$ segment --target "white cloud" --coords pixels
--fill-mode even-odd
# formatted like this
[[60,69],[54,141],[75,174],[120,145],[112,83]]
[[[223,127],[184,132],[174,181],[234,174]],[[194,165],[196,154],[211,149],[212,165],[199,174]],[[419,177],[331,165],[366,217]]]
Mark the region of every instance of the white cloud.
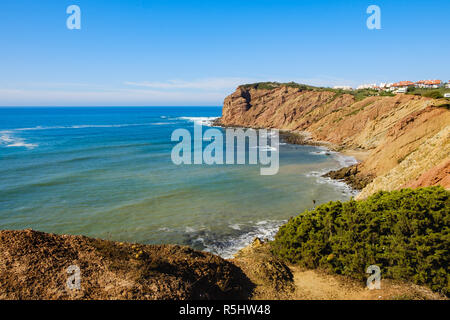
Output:
[[65,82],[24,84],[20,89],[16,87],[0,89],[0,106],[138,106],[193,105],[202,106],[221,105],[225,97],[233,92],[237,86],[247,83],[262,81],[295,82],[320,86],[347,85],[353,85],[352,81],[325,76],[319,76],[311,79],[283,79],[279,78],[265,79],[228,77],[218,78],[207,78],[188,81],[184,80],[171,80],[163,82],[151,82],[147,81],[141,82],[125,82],[123,87],[118,87]]
[[134,106],[191,105],[221,105],[225,96],[224,94],[212,92],[170,92],[154,90],[122,90],[88,91],[31,90],[23,89],[12,89],[4,90],[0,89],[0,104],[3,106]]
[[94,106],[100,105],[123,106],[134,105],[138,106],[167,105],[221,105],[225,97],[234,91],[237,86],[249,81],[241,78],[206,78],[192,81],[174,80],[163,82],[124,82],[125,86],[119,88],[75,83],[36,83],[26,85],[21,88],[0,89],[0,105],[5,106]]
[[252,80],[240,78],[205,78],[207,79],[202,79],[190,81],[178,80],[171,80],[164,82],[150,82],[146,81],[142,82],[126,82],[123,84],[130,86],[144,87],[158,89],[186,89],[209,90],[216,90],[233,89],[240,85],[245,83],[252,82]]

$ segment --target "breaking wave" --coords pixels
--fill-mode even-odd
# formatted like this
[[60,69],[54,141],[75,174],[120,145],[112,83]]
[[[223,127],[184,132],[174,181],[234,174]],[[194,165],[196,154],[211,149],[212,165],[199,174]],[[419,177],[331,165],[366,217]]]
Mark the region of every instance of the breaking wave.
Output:
[[226,259],[232,258],[235,253],[252,243],[255,238],[273,240],[281,225],[287,222],[286,220],[281,221],[269,220],[263,220],[251,225],[237,224],[231,224],[228,226],[230,230],[230,234],[226,236],[220,236],[207,229],[199,228],[186,227],[184,231],[185,231],[186,240],[187,244],[202,250],[216,254]]
[[3,131],[1,132],[0,133],[0,145],[2,145],[6,147],[24,147],[28,149],[32,149],[38,146],[37,144],[28,143],[22,138],[14,136],[12,132],[10,131]]
[[178,119],[182,120],[186,120],[192,122],[197,125],[208,126],[212,126],[214,121],[215,120],[219,118],[217,117],[179,117]]

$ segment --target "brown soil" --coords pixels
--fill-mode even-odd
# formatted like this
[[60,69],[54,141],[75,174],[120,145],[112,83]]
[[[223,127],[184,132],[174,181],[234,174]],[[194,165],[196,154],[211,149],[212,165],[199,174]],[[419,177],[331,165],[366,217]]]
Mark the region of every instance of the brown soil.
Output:
[[[246,299],[251,291],[252,285],[242,271],[231,263],[217,256],[208,253],[195,251],[187,247],[172,245],[145,245],[115,242],[89,238],[82,236],[56,235],[27,230],[22,231],[0,231],[0,299],[176,299]],[[78,265],[81,271],[81,290],[69,290],[66,285],[68,277],[67,268],[72,265]]]
[[306,270],[293,266],[291,269],[294,275],[294,281],[296,290],[293,298],[297,300],[445,300],[445,297],[433,292],[429,288],[403,282],[386,279],[381,279],[380,289],[369,290],[365,284],[361,282],[342,276],[328,274],[319,270]]
[[236,265],[242,269],[255,286],[252,296],[253,299],[269,299],[276,300],[291,299],[295,290],[294,283],[294,277],[289,267],[283,262],[271,254],[268,244],[261,242],[257,237],[251,245],[239,251],[231,261]]
[[423,173],[417,180],[408,184],[401,187],[408,188],[417,188],[426,186],[441,185],[448,189],[450,186],[450,159],[446,159],[440,164]]

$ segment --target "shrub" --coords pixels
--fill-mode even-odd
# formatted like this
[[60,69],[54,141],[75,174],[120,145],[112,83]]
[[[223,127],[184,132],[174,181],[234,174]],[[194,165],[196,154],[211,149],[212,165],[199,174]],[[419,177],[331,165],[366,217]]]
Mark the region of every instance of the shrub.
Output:
[[239,86],[242,88],[249,89],[254,88],[252,89],[265,90],[269,90],[277,88],[282,86],[296,88],[302,90],[310,90],[321,89],[316,87],[303,84],[299,84],[294,82],[283,83],[275,82],[260,82],[258,83],[246,84]]
[[443,96],[440,91],[436,90],[437,91],[433,91],[425,93],[422,95],[425,97],[435,98],[436,99],[443,98]]
[[413,190],[409,189],[389,192],[380,192],[363,201],[331,202],[322,205],[313,210],[304,212],[281,227],[272,244],[272,252],[281,258],[308,268],[323,268],[335,273],[351,276],[362,280],[367,278],[366,270],[369,265],[378,265],[382,271],[382,277],[410,281],[428,286],[433,290],[449,295],[449,257],[450,237],[449,230],[450,208],[450,192],[440,187],[430,187]]

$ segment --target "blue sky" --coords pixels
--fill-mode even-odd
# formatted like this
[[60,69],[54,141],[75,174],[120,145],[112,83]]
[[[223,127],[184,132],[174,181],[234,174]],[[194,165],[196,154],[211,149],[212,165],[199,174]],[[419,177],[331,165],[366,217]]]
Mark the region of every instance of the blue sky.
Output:
[[[85,0],[3,0],[0,12],[0,106],[37,105],[61,106],[156,105],[221,105],[225,96],[233,91],[238,84],[261,81],[290,81],[327,86],[428,79],[450,80],[450,29],[449,24],[450,0],[425,1],[409,0],[372,1],[278,0],[217,1]],[[68,30],[66,7],[74,4],[81,8],[81,30]],[[381,30],[369,30],[366,25],[368,6],[375,4],[381,8]]]

